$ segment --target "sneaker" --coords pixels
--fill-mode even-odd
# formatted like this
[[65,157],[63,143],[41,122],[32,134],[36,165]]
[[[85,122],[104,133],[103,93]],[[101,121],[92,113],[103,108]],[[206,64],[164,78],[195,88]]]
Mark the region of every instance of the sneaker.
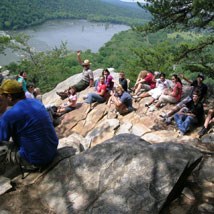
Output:
[[185,135],[182,131],[178,131],[178,133],[177,137],[181,137]]
[[151,106],[149,109],[149,112],[155,112],[153,111],[157,110],[155,106]]
[[208,130],[206,129],[208,128],[203,127],[198,133],[199,137],[201,137],[205,134],[206,134]]
[[145,107],[149,107],[150,106],[148,102],[147,104],[146,102]]
[[168,125],[172,123],[172,118],[170,117],[166,117],[165,119],[165,123]]
[[135,99],[139,98],[139,96],[137,95],[133,95],[135,96],[131,96]]
[[85,95],[83,96],[83,100],[85,100],[89,97],[86,95]]
[[159,115],[163,120],[166,120],[167,116],[168,117],[167,113],[161,113],[163,114]]
[[4,174],[6,168],[7,156],[8,147],[4,145],[1,145],[0,143],[0,175],[3,174]]

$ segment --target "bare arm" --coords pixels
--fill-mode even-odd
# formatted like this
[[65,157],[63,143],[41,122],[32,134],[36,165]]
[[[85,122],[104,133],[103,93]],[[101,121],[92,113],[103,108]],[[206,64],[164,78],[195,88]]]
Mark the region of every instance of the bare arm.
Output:
[[192,84],[192,81],[187,78],[182,74],[178,75],[183,79],[190,84]]
[[81,56],[81,52],[79,51],[77,51],[77,59],[80,64],[82,64]]

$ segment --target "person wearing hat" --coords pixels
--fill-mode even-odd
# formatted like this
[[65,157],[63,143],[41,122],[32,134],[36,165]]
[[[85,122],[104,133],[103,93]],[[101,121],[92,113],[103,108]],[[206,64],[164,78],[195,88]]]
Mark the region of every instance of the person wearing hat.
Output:
[[[81,59],[81,52],[79,51],[77,51],[77,56],[78,62],[82,65],[83,69],[82,74],[82,78],[77,84],[73,85],[76,89],[76,92],[79,92],[87,88],[88,87],[93,87],[94,85],[94,76],[92,70],[90,68],[91,63],[90,62],[88,59],[85,59],[83,62]],[[65,92],[55,92],[62,98],[60,99],[64,99],[68,97],[68,90],[63,91]]]
[[[6,79],[0,87],[0,94],[4,99],[7,103],[10,108],[3,113],[0,118],[0,142],[6,141],[9,149],[8,161],[19,165],[23,169],[36,169],[45,166],[51,162],[57,154],[58,138],[55,131],[47,111],[44,106],[41,102],[35,99],[26,99],[25,94],[23,90],[21,85],[15,80]],[[12,142],[7,142],[12,138]]]

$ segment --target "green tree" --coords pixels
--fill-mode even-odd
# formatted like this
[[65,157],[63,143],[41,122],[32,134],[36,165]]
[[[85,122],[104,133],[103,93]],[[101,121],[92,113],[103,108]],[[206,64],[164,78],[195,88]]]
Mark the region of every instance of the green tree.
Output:
[[214,58],[213,54],[214,46],[214,37],[213,32],[214,20],[213,22],[214,15],[213,11],[214,5],[214,0],[187,0],[183,1],[171,0],[163,0],[159,1],[153,0],[146,0],[147,4],[143,5],[143,4],[138,3],[140,7],[149,11],[153,16],[152,20],[143,26],[139,26],[134,29],[139,32],[143,32],[143,35],[153,32],[157,32],[160,30],[166,30],[177,31],[185,33],[185,31],[200,32],[202,37],[196,38],[189,40],[184,41],[176,46],[176,51],[174,51],[174,56],[171,64],[182,64],[181,66],[184,70],[188,70],[192,72],[199,71],[204,71],[208,76],[214,77]]

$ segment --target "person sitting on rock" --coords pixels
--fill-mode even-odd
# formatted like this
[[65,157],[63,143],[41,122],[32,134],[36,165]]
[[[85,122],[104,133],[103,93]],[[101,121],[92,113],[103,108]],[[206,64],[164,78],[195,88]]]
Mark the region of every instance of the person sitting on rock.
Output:
[[32,83],[28,83],[27,86],[27,91],[25,93],[26,98],[34,99],[35,98],[34,93],[34,84]]
[[172,75],[173,88],[166,89],[159,98],[158,101],[155,106],[154,109],[159,108],[164,104],[171,103],[169,104],[174,104],[180,101],[182,93],[182,84],[180,78],[175,74]]
[[40,89],[41,88],[36,87],[35,89],[34,87],[34,92],[33,93],[35,98],[39,100],[41,103],[42,101],[42,95]]
[[201,73],[199,73],[196,79],[197,80],[192,81],[188,79],[182,74],[180,74],[181,79],[182,78],[190,84],[191,87],[192,85],[193,89],[192,94],[193,92],[196,88],[199,89],[201,94],[200,99],[201,102],[204,103],[206,102],[206,100],[208,89],[207,85],[203,83],[203,82],[205,78],[203,74]]
[[214,109],[209,109],[208,113],[205,120],[204,124],[202,128],[198,133],[199,137],[201,137],[208,132],[209,126],[210,125],[213,123],[214,123]]
[[107,86],[107,90],[109,91],[113,89],[114,85],[113,77],[112,76],[107,68],[103,70],[102,75],[104,77],[104,81]]
[[131,90],[134,90],[134,95],[139,95],[139,94],[141,90],[142,89],[146,91],[149,91],[150,89],[154,89],[156,84],[154,80],[154,75],[152,73],[145,70],[144,70],[140,72],[138,76],[137,80],[133,89]]
[[124,72],[120,72],[119,75],[119,83],[122,87],[124,90],[125,91],[127,92],[128,91],[129,83],[130,80],[126,78],[125,73]]
[[6,101],[6,97],[0,94],[0,118],[2,114],[6,111],[8,106]]
[[[157,73],[154,75],[154,79],[152,79],[156,82],[156,86],[155,88],[150,90],[151,91],[145,92],[143,93],[138,96],[134,96],[132,97],[138,100],[146,97],[152,96],[152,100],[148,103],[146,103],[147,108],[148,107],[153,103],[154,103],[154,101],[158,99],[164,91],[165,90],[170,88],[170,84],[168,80],[166,79],[165,78],[165,74],[163,73]],[[156,76],[159,76],[158,80],[157,78],[156,80]]]
[[192,97],[192,100],[186,104],[186,106],[182,108],[179,112],[174,115],[174,119],[176,123],[180,133],[180,135],[184,135],[192,128],[197,124],[203,123],[204,119],[204,110],[202,102],[200,100],[200,94],[195,91]]
[[23,71],[21,71],[17,77],[17,81],[21,84],[24,91],[25,93],[27,90],[27,73]]
[[101,103],[105,102],[108,96],[107,86],[105,82],[105,78],[104,76],[100,76],[98,84],[96,88],[96,92],[89,93],[85,98],[84,96],[85,102],[85,103],[89,104],[89,109],[86,111],[89,112],[92,108],[92,103],[96,102]]
[[[79,51],[77,51],[77,56],[78,62],[82,65],[83,69],[82,74],[82,79],[76,84],[73,86],[75,87],[77,92],[79,92],[87,88],[88,87],[93,87],[94,85],[94,76],[92,70],[90,68],[91,63],[90,62],[88,59],[85,59],[83,62],[81,59],[81,52]],[[64,99],[68,97],[68,90],[63,91],[65,92],[57,92],[57,94],[62,98],[60,99]]]
[[58,116],[62,116],[62,115],[71,111],[75,109],[76,107],[77,99],[76,88],[73,86],[69,88],[68,93],[68,101],[64,103],[57,108],[57,112],[56,115]]
[[[42,103],[35,99],[25,99],[25,93],[22,88],[22,86],[15,80],[11,80],[9,79],[4,81],[0,87],[0,93],[2,97],[3,95],[5,101],[10,108],[4,112],[0,118],[0,141],[6,141],[5,144],[8,148],[8,162],[20,165],[19,166],[23,169],[30,170],[34,170],[42,168],[51,163],[57,154],[58,138],[55,131],[47,111]],[[11,138],[14,142],[8,142]]]
[[181,77],[185,80],[189,82],[191,87],[189,90],[190,92],[188,96],[187,96],[183,99],[175,106],[168,112],[163,114],[164,115],[160,115],[164,120],[167,124],[170,124],[173,118],[173,115],[181,109],[187,103],[192,100],[192,96],[195,91],[196,91],[201,94],[200,97],[200,101],[203,103],[205,103],[208,89],[207,85],[203,83],[204,77],[204,75],[200,74],[198,74],[197,79],[193,81],[188,80],[183,74],[180,74]]
[[111,91],[111,96],[108,101],[108,107],[110,108],[112,104],[114,105],[117,112],[122,115],[126,114],[134,110],[133,106],[132,105],[132,98],[130,94],[124,90],[121,86],[117,86],[115,90],[115,92]]

